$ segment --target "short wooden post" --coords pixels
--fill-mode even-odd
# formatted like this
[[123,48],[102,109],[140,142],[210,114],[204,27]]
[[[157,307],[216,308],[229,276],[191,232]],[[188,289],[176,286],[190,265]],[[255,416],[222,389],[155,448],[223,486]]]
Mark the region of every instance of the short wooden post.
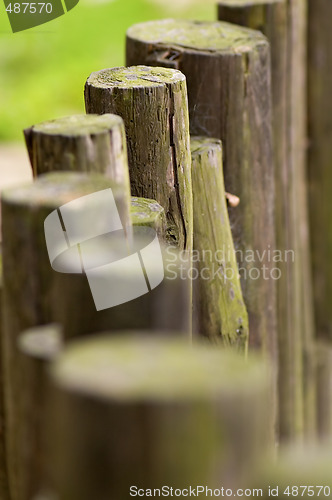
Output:
[[202,137],[191,137],[194,222],[194,243],[193,262],[198,270],[199,278],[194,283],[197,328],[200,334],[206,336],[216,343],[221,341],[226,345],[234,345],[246,350],[248,339],[248,317],[246,307],[243,300],[238,269],[227,209],[223,177],[221,141]]
[[270,87],[270,59],[269,46],[265,37],[257,32],[225,23],[213,22],[197,22],[177,20],[164,20],[139,24],[130,28],[127,33],[127,64],[170,65],[184,73],[187,78],[191,134],[218,138],[222,140],[224,149],[224,173],[226,190],[240,198],[241,202],[238,207],[229,209],[230,219],[235,246],[238,253],[245,302],[248,308],[250,329],[250,345],[264,350],[276,359],[276,328],[275,305],[276,273],[275,266],[269,257],[269,249],[273,253],[275,245],[274,198],[274,166],[272,146]]
[[134,335],[100,336],[71,343],[54,364],[51,374],[52,388],[49,413],[54,419],[50,436],[53,446],[51,466],[56,475],[55,485],[59,497],[64,500],[90,500],[94,498],[127,498],[131,486],[139,488],[160,488],[164,485],[177,489],[206,484],[209,488],[244,484],[258,458],[271,450],[269,403],[269,375],[265,365],[254,358],[247,364],[242,357],[209,345],[191,347],[177,339],[145,337],[142,333]]
[[89,115],[75,115],[41,123],[24,131],[28,150],[34,176],[55,171],[66,171],[104,174],[110,179],[126,185],[130,196],[129,174],[128,170],[126,141],[123,120],[118,116],[108,114],[103,116]]
[[[263,31],[271,43],[273,109],[274,117],[276,204],[277,238],[277,248],[282,252],[282,259],[278,266],[281,272],[277,292],[280,365],[279,375],[280,399],[280,436],[286,439],[298,437],[305,431],[309,436],[315,427],[314,415],[312,414],[315,387],[313,374],[303,379],[303,373],[309,371],[314,362],[312,357],[314,332],[312,288],[308,227],[309,221],[307,206],[307,187],[305,153],[306,143],[306,63],[305,59],[306,45],[306,15],[305,0],[248,0],[219,0],[219,19]],[[321,193],[315,204],[320,204]],[[294,258],[286,258],[293,253]]]
[[324,442],[332,439],[332,348],[331,344],[322,341],[316,344],[316,373],[317,395],[317,429],[319,438]]
[[131,218],[133,226],[151,227],[156,230],[157,234],[161,241],[165,241],[166,237],[166,221],[165,212],[163,208],[155,200],[145,199],[147,198],[131,197]]
[[132,195],[154,199],[165,209],[168,224],[167,231],[169,241],[182,249],[191,250],[193,234],[192,221],[191,160],[190,155],[189,128],[186,81],[183,74],[171,69],[143,67],[119,68],[107,69],[91,74],[86,83],[85,92],[86,112],[99,114],[112,112],[121,116],[125,124],[128,147],[128,157]]
[[[21,499],[22,489],[20,471],[17,463],[20,445],[17,437],[16,406],[20,390],[20,382],[18,374],[17,339],[21,332],[36,325],[46,324],[54,321],[53,308],[58,298],[54,294],[54,280],[58,273],[52,269],[47,250],[44,229],[44,220],[53,212],[63,205],[78,198],[111,188],[123,226],[130,229],[129,205],[125,188],[100,175],[77,174],[64,172],[55,174],[48,174],[39,178],[32,184],[2,192],[3,273],[3,299],[4,320],[2,361],[4,370],[6,428],[6,448],[11,495],[13,500]],[[94,221],[90,228],[95,229],[98,221]],[[77,302],[74,307],[80,307]]]
[[49,325],[34,328],[23,333],[18,339],[19,359],[18,367],[20,382],[20,393],[17,406],[17,426],[16,430],[19,447],[18,466],[21,474],[22,490],[20,494],[22,499],[32,499],[41,492],[49,488],[46,472],[46,462],[47,452],[44,441],[45,417],[45,407],[48,389],[47,374],[47,368],[60,352],[62,348],[61,327],[54,325]]
[[331,165],[332,161],[332,144],[331,140],[332,118],[332,104],[330,95],[332,83],[332,36],[330,24],[332,13],[332,3],[328,0],[308,0],[308,108],[309,140],[308,170],[309,174],[309,206],[314,287],[315,313],[317,334],[320,338],[332,341],[332,313],[331,309],[332,295],[332,265],[331,261],[332,247],[331,225],[332,211],[331,195],[332,185]]

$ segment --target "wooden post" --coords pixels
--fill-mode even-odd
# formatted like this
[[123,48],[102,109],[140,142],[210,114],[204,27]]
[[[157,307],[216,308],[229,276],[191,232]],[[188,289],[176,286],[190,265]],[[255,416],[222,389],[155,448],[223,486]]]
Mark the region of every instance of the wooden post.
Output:
[[18,339],[19,359],[18,369],[20,380],[20,393],[17,406],[17,437],[19,444],[18,466],[21,474],[22,488],[21,499],[33,499],[38,494],[49,487],[46,475],[46,462],[47,452],[44,441],[45,417],[45,406],[48,392],[47,371],[48,367],[60,352],[62,348],[61,328],[55,324],[46,326],[36,327],[23,333]]
[[[188,258],[186,252],[180,252],[174,247],[164,247],[161,242],[157,243],[160,248],[143,256],[144,250],[148,248],[156,236],[155,229],[149,231],[149,226],[133,226],[133,245],[128,244],[128,255],[134,255],[139,252],[143,259],[143,265],[133,266],[123,271],[121,286],[129,290],[136,286],[143,272],[148,272],[149,283],[159,283],[158,286],[130,301],[124,301],[115,306],[101,310],[97,310],[86,276],[71,272],[70,266],[65,274],[58,273],[55,279],[55,287],[58,299],[55,305],[55,317],[63,326],[64,339],[69,339],[98,332],[111,331],[120,331],[140,329],[148,331],[153,335],[158,331],[166,331],[176,335],[183,334],[187,339],[191,339],[191,324],[192,304],[191,293],[192,285]],[[111,239],[110,246],[100,247],[105,244],[99,240],[97,251],[104,247],[106,255],[112,255],[113,249],[116,242]],[[155,220],[151,219],[150,223],[155,224]]]
[[[4,320],[3,343],[3,358],[5,393],[6,439],[9,479],[12,500],[21,500],[22,489],[20,472],[17,461],[20,444],[17,438],[17,423],[15,419],[16,404],[21,392],[18,374],[17,339],[21,332],[36,325],[46,324],[53,321],[53,308],[58,299],[54,294],[54,280],[58,273],[52,269],[47,250],[44,229],[44,222],[46,217],[63,205],[78,198],[111,188],[123,226],[130,229],[129,203],[126,194],[126,188],[111,181],[103,176],[97,175],[77,174],[64,172],[55,174],[48,174],[39,178],[32,184],[2,192],[3,273],[3,299]],[[97,228],[99,220],[90,225],[92,232]]]
[[86,112],[99,114],[111,112],[120,115],[124,121],[127,135],[130,176],[132,195],[154,199],[165,209],[168,224],[167,231],[169,241],[182,249],[191,250],[193,237],[190,145],[186,81],[184,75],[172,69],[143,67],[139,67],[106,69],[92,74],[87,80],[85,90]]
[[[280,365],[279,376],[280,398],[280,433],[282,438],[289,439],[301,436],[305,428],[307,436],[313,433],[315,422],[313,412],[314,390],[312,367],[314,363],[313,352],[314,325],[308,225],[306,164],[305,159],[306,137],[306,15],[305,0],[241,0],[234,2],[230,0],[219,0],[219,19],[263,31],[271,43],[273,109],[274,115],[275,167],[277,238],[277,247],[282,253],[282,260],[278,265],[281,272],[277,292]],[[311,372],[309,377],[304,377],[304,388],[302,374],[307,371]],[[284,258],[292,252],[295,258]],[[321,194],[318,199],[315,204],[320,204]]]
[[198,485],[213,487],[242,485],[247,479],[258,457],[264,456],[271,448],[269,401],[270,392],[269,374],[265,364],[255,359],[246,363],[241,356],[207,345],[190,347],[177,339],[145,337],[142,333],[137,335],[99,336],[71,343],[52,367],[51,382],[53,389],[51,393],[49,414],[54,418],[50,436],[53,446],[51,467],[56,475],[56,490],[62,500],[90,500],[94,498],[127,498],[131,485],[140,488],[160,488],[164,485],[178,489]]
[[123,120],[118,116],[108,114],[103,116],[89,115],[75,115],[42,123],[25,130],[25,138],[34,176],[55,171],[68,171],[104,174],[110,179],[127,186],[127,195],[130,196],[129,174],[128,170],[126,141]]
[[268,254],[275,249],[274,197],[274,166],[272,148],[270,91],[270,61],[269,46],[265,37],[257,32],[219,22],[197,22],[177,20],[164,20],[145,23],[131,27],[127,33],[127,64],[169,65],[182,71],[187,78],[191,134],[220,138],[224,148],[224,173],[226,190],[240,198],[240,205],[229,210],[231,226],[238,256],[245,302],[248,308],[250,331],[250,345],[264,350],[276,358],[275,280],[270,276],[275,274],[273,262],[269,262]]
[[166,221],[165,212],[163,208],[154,200],[146,199],[147,198],[131,197],[131,218],[133,226],[151,227],[155,229],[157,233],[160,240],[165,242],[166,236]]
[[332,207],[331,199],[332,179],[331,169],[332,159],[332,145],[330,132],[332,128],[332,104],[330,94],[332,83],[332,35],[329,21],[332,15],[332,3],[328,0],[308,0],[308,8],[308,106],[309,142],[308,168],[309,176],[309,206],[314,287],[315,313],[317,334],[320,338],[332,341],[332,314],[331,310],[332,292],[332,265],[331,261],[332,245],[331,227]]
[[319,438],[324,442],[331,440],[332,436],[332,348],[331,344],[322,341],[316,344],[316,373],[317,395],[317,429]]
[[227,209],[223,177],[221,141],[202,137],[192,137],[191,141],[194,220],[194,244],[193,261],[196,265],[199,273],[199,279],[194,282],[194,289],[196,298],[194,302],[197,309],[197,328],[200,334],[205,336],[216,342],[222,341],[224,345],[235,345],[246,351],[248,339],[248,316],[243,300],[238,269]]

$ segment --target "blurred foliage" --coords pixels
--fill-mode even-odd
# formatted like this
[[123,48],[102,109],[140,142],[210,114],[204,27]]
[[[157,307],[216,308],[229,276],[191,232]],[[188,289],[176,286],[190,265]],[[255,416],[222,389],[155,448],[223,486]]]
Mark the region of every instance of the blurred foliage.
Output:
[[182,17],[202,19],[213,19],[215,6],[202,1],[199,6],[194,0],[191,7],[186,3],[184,8],[175,8],[172,2],[156,3],[152,0],[81,0],[77,7],[65,15],[47,24],[19,33],[12,34],[3,2],[0,3],[0,141],[15,140],[23,140],[22,129],[41,121],[79,112],[84,112],[83,89],[85,81],[91,72],[108,67],[123,65],[125,61],[125,34],[128,27],[134,23],[166,17]]

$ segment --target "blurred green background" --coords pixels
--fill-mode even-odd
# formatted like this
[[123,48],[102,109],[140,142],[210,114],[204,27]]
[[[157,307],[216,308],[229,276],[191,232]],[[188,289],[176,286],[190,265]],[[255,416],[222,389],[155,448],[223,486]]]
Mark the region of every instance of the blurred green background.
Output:
[[83,89],[85,81],[91,72],[105,68],[125,64],[125,34],[128,27],[134,23],[166,17],[178,17],[194,19],[213,19],[215,15],[214,1],[188,2],[184,6],[175,0],[160,2],[149,0],[83,0],[71,11],[50,23],[23,32],[12,34],[4,3],[0,0],[0,142],[23,140],[22,130],[38,122],[78,112],[84,112]]

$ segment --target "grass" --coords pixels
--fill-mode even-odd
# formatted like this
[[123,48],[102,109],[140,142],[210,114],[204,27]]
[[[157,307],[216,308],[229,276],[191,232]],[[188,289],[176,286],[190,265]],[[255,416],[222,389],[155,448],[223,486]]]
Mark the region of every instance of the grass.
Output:
[[147,20],[168,17],[185,17],[201,19],[214,19],[214,6],[203,1],[200,7],[193,7],[188,10],[175,10],[170,7],[171,2],[166,2],[164,7],[147,0],[133,0],[93,1],[81,0],[77,7],[65,15],[47,24],[19,33],[12,34],[3,2],[0,3],[0,141],[22,140],[22,130],[38,122],[74,113],[84,112],[83,89],[85,81],[91,72],[100,69],[124,64],[125,32],[130,25]]

